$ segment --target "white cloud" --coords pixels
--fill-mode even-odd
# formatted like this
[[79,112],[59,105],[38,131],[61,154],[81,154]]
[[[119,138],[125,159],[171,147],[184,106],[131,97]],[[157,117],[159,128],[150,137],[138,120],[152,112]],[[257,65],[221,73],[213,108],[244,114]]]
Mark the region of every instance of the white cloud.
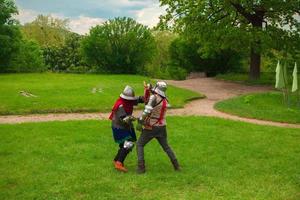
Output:
[[[82,15],[78,16],[80,17],[69,19],[69,26],[71,30],[72,31],[80,34],[84,34],[88,33],[89,29],[94,26],[100,24],[102,24],[105,20],[106,19],[99,18],[95,18],[89,17]],[[14,17],[22,23],[20,24],[26,24],[24,23],[32,22],[40,13],[37,12],[33,10],[25,9],[19,9],[19,15],[17,15]],[[56,18],[60,18],[65,19],[68,17],[66,17],[61,14],[55,13],[47,13]]]
[[152,27],[156,26],[159,21],[159,16],[165,14],[165,8],[163,7],[159,7],[161,6],[157,3],[158,4],[153,4],[150,6],[137,11],[135,11],[136,20],[140,23],[141,23],[150,27]]
[[97,25],[101,24],[106,21],[104,20],[106,19],[99,18],[95,18],[87,17],[82,15],[78,17],[80,18],[70,19],[70,29],[75,32],[80,34],[84,34],[88,33],[90,28]]
[[98,5],[106,6],[112,8],[121,8],[132,7],[139,6],[144,7],[153,4],[153,2],[158,2],[158,0],[111,0],[102,2],[102,1],[97,0],[95,3],[98,3]]
[[145,1],[129,0],[119,0],[114,2],[116,3],[114,4],[121,6],[143,6],[148,4],[149,2],[150,1]]
[[17,15],[14,17],[22,23],[20,24],[24,24],[32,21],[36,18],[39,13],[33,10],[27,9],[19,9],[19,15]]
[[[146,25],[150,27],[154,27],[159,21],[159,16],[165,13],[165,8],[159,7],[159,0],[112,0],[103,2],[102,3],[102,7],[104,3],[109,5],[106,5],[111,8],[119,8],[132,7],[136,6],[141,8],[137,9],[120,9],[120,17],[124,12],[124,16],[130,16],[137,20],[140,23]],[[57,12],[39,12],[38,10],[26,9],[19,6],[19,14],[15,18],[19,20],[23,24],[33,21],[39,14],[50,15],[54,17],[60,18],[64,19],[69,18],[70,24],[69,22],[70,30],[80,34],[84,34],[88,33],[89,29],[94,26],[103,23],[107,19],[98,17],[88,17],[88,14],[84,12],[78,14],[78,16],[72,17],[67,17],[65,13]],[[92,2],[99,4],[102,2],[100,1],[93,0]]]

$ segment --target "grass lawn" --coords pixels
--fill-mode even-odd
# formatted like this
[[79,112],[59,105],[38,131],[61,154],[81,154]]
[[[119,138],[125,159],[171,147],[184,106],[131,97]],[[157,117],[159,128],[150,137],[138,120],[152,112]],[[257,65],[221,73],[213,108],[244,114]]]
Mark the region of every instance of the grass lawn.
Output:
[[[0,101],[0,115],[13,114],[48,113],[83,112],[109,112],[114,102],[126,85],[132,86],[136,91],[136,95],[143,95],[143,81],[149,80],[149,78],[131,75],[86,75],[66,74],[42,73],[40,74],[14,74],[0,75],[0,92],[1,96]],[[202,95],[191,91],[170,86],[168,89],[168,94],[170,97],[170,104],[174,107],[182,107],[187,100],[203,97]],[[27,97],[20,94],[20,91],[28,92],[36,96]]]
[[83,121],[36,123],[16,125],[0,125],[0,199],[154,199],[226,199],[230,200],[235,199],[280,200],[284,199],[295,200],[300,199],[300,130],[256,125],[214,118],[200,117],[169,117],[168,121],[169,127],[169,141],[183,167],[183,171],[178,173],[173,170],[166,156],[154,140],[145,147],[145,155],[147,171],[145,175],[135,175],[136,158],[135,151],[129,155],[126,164],[129,169],[128,174],[122,174],[114,170],[112,164],[112,159],[117,149],[117,145],[113,143],[109,121]]
[[249,75],[245,73],[229,73],[227,74],[218,74],[216,77],[217,79],[230,81],[247,84],[248,85],[275,85],[275,73],[261,73],[261,76],[259,80],[249,80]]
[[226,100],[219,102],[215,105],[215,108],[220,111],[236,115],[244,117],[260,119],[281,122],[300,123],[300,108],[297,106],[295,94],[292,99],[293,104],[289,108],[282,102],[283,100],[282,93],[278,92],[267,92],[269,93],[253,94],[245,95]]

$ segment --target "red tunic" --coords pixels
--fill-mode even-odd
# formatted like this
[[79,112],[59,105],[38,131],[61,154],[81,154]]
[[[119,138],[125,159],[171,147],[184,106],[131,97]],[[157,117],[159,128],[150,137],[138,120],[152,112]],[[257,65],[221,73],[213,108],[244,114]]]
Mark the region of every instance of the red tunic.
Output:
[[133,106],[137,104],[136,100],[126,100],[120,97],[121,98],[118,98],[114,105],[112,109],[112,111],[109,117],[110,120],[114,119],[113,118],[114,112],[118,109],[120,105],[122,105],[127,115],[132,115],[133,111]]

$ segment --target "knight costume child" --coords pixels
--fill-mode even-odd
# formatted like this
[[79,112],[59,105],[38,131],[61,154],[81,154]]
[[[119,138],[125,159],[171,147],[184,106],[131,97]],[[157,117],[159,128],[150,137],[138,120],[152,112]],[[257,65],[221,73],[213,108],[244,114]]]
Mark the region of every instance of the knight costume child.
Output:
[[144,103],[143,96],[135,97],[134,90],[130,86],[126,86],[124,90],[120,95],[120,96],[115,103],[112,109],[111,115],[110,115],[109,119],[112,120],[112,127],[113,137],[115,141],[119,146],[119,149],[114,159],[114,163],[115,169],[123,172],[127,172],[127,170],[124,166],[124,161],[129,153],[132,149],[136,140],[136,136],[134,128],[132,123],[135,119],[132,115],[133,111],[133,107],[139,103]]
[[[137,173],[145,173],[144,148],[147,143],[154,138],[156,138],[161,146],[168,156],[173,165],[174,169],[177,171],[181,170],[179,164],[173,151],[169,145],[167,140],[166,119],[166,114],[167,106],[168,102],[166,96],[166,92],[167,86],[165,82],[157,82],[157,83],[153,90],[149,100],[144,110],[142,116],[138,120],[139,124],[143,124],[142,132],[137,142],[137,150],[138,164]],[[140,125],[136,128],[141,127]]]

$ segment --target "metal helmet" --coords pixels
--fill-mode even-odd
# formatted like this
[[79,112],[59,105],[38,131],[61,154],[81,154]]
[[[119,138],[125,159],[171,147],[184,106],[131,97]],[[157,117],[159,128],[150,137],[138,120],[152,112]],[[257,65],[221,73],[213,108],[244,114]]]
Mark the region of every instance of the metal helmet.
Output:
[[137,98],[136,99],[135,94],[133,88],[127,85],[123,91],[120,95],[121,98],[128,100],[136,100]]
[[162,81],[158,81],[155,86],[153,90],[153,91],[161,96],[166,98],[167,83],[166,85],[166,83]]

